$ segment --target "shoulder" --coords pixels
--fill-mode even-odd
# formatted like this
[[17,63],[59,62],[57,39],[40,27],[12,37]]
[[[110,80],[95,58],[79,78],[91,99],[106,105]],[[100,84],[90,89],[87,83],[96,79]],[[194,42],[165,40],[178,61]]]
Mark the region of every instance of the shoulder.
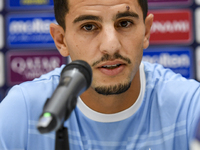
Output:
[[[41,76],[40,78],[35,79],[32,81],[25,82],[19,85],[14,86],[9,92],[5,98],[0,104],[0,122],[5,122],[2,124],[0,123],[0,131],[1,135],[0,142],[0,149],[12,149],[19,148],[24,149],[24,147],[30,140],[34,138],[34,141],[44,141],[51,140],[51,138],[46,138],[43,136],[41,136],[36,128],[37,121],[42,112],[44,104],[49,97],[51,96],[59,81],[60,75],[61,69],[62,71],[63,66],[60,68],[58,68],[53,71]],[[47,135],[54,138],[54,134]],[[37,138],[35,138],[36,136],[37,134]],[[48,145],[52,145],[53,143]]]
[[197,111],[196,116],[200,113],[196,108],[200,106],[200,100],[199,102],[200,92],[200,86],[199,82],[193,79],[187,79],[178,74],[175,73],[169,69],[165,69],[165,68],[158,64],[152,64],[145,62],[143,62],[145,67],[144,67],[146,78],[146,83],[145,96],[146,100],[152,104],[152,106],[154,106],[160,108],[162,107],[162,111],[171,112],[172,114],[176,111],[182,111],[186,113],[188,109],[191,113],[192,109]]
[[187,79],[178,74],[175,73],[169,69],[166,69],[162,66],[158,64],[151,64],[147,62],[143,62],[144,66],[144,69],[146,77],[146,83],[145,100],[150,106],[154,108],[155,115],[157,115],[161,116],[167,120],[172,123],[175,121],[187,121],[187,129],[189,136],[190,140],[191,139],[200,113],[200,99],[199,101],[200,95],[200,86],[199,82],[193,79]]
[[165,68],[161,65],[156,63],[154,64],[149,63],[147,62],[143,62],[144,66],[144,69],[146,77],[148,80],[150,77],[151,81],[152,79],[156,80],[154,79],[159,80],[166,80],[164,81],[171,80],[175,80],[173,81],[182,80],[187,80],[180,74],[174,73],[171,69]]
[[[144,66],[144,70],[146,79],[147,86],[149,84],[153,85],[151,84],[166,86],[171,86],[169,87],[174,88],[178,86],[180,87],[182,85],[190,85],[194,87],[194,88],[198,88],[200,86],[199,82],[193,79],[187,79],[180,74],[178,73],[173,72],[172,70],[168,68],[164,68],[162,65],[158,64],[152,64],[147,62],[143,62]],[[186,88],[188,87],[184,86],[185,89],[188,89]],[[192,90],[191,88],[190,91]],[[172,85],[173,83],[173,87]]]
[[25,98],[29,98],[36,99],[39,97],[41,98],[42,97],[45,95],[50,96],[51,94],[51,92],[53,92],[57,85],[59,81],[60,75],[61,69],[62,71],[63,66],[59,68],[58,68],[46,74],[42,75],[42,76],[31,81],[29,81],[22,83],[19,85],[18,86],[23,94]]
[[47,96],[51,96],[51,93],[54,91],[58,84],[60,76],[60,74],[64,66],[59,67],[61,68],[56,68],[56,69],[48,73],[41,76],[42,77],[37,78],[32,81],[25,82],[19,85],[19,87],[23,93],[25,97],[32,97],[33,99],[37,99],[38,95],[40,98],[44,95]]
[[[0,107],[4,107],[7,111],[10,105],[15,105],[16,107],[15,106],[16,109],[26,111],[29,116],[27,117],[34,119],[34,118],[38,118],[39,113],[42,111],[44,103],[46,102],[47,98],[50,98],[53,93],[59,82],[60,74],[64,66],[59,67],[61,68],[56,68],[56,69],[46,74],[41,76],[42,77],[37,78],[32,81],[25,82],[19,85],[14,86],[8,93],[8,94],[2,102],[2,106]],[[5,104],[5,108],[4,106]]]
[[[200,98],[200,85],[198,81],[191,79],[187,79],[178,74],[175,73],[169,69],[165,69],[165,68],[158,64],[152,64],[145,62],[144,63],[144,68],[146,77],[146,81],[145,98],[159,106],[167,106],[166,109],[167,110],[174,108],[175,111],[179,106],[180,108],[192,106],[191,104],[192,103],[200,105],[199,96]],[[193,106],[196,107],[194,104]]]
[[[156,89],[160,92],[164,92],[165,94],[168,90],[172,94],[178,95],[178,93],[180,93],[185,94],[181,92],[190,93],[196,93],[194,92],[200,93],[196,91],[198,90],[200,85],[199,82],[193,79],[187,79],[180,74],[175,73],[171,70],[163,67],[162,65],[158,64],[152,64],[147,62],[143,62],[144,66],[144,70],[146,79],[146,84],[147,88],[151,88],[150,87],[155,90]],[[165,92],[160,90],[164,90],[165,88]],[[172,92],[173,90],[177,92]]]
[[34,79],[33,81],[25,82],[19,85],[19,89],[20,88],[25,100],[25,102],[27,105],[28,110],[32,112],[37,112],[38,108],[40,110],[42,110],[44,104],[48,98],[50,98],[57,86],[59,82],[60,76],[60,74],[64,66],[64,65],[59,68],[57,68],[54,70],[48,73],[43,75],[39,78]]

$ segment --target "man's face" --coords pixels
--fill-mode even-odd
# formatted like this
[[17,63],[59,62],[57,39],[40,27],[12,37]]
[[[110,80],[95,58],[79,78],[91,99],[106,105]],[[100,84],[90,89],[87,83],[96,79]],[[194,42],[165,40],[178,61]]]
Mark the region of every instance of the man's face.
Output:
[[84,60],[90,64],[92,68],[93,72],[93,81],[91,87],[95,89],[97,87],[111,87],[115,88],[121,85],[128,85],[133,79],[135,75],[138,70],[142,57],[143,53],[143,48],[147,48],[148,44],[145,42],[145,26],[143,18],[143,14],[141,8],[136,0],[69,0],[69,13],[66,14],[65,21],[66,27],[64,37],[64,43],[66,44],[67,50],[72,60]]

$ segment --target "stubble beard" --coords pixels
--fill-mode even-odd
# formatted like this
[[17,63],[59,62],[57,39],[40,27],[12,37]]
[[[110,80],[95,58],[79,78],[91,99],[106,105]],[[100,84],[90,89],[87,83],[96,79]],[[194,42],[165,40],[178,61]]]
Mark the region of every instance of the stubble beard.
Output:
[[112,95],[117,95],[125,92],[130,88],[131,84],[131,82],[129,82],[122,84],[122,83],[114,85],[108,86],[99,86],[95,88],[95,90],[98,94],[107,95],[105,96]]

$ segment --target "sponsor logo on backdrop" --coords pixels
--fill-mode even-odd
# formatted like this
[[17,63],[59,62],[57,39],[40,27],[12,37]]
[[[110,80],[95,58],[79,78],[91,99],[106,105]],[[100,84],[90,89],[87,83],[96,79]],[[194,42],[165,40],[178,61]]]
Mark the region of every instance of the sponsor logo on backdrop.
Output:
[[26,10],[33,9],[46,9],[50,10],[51,8],[53,11],[53,0],[6,0],[7,4],[6,3],[7,8],[12,10],[13,9],[21,9],[19,10],[26,9]]
[[49,51],[51,50],[44,51],[40,51],[36,50],[38,51],[8,51],[7,56],[7,64],[8,84],[11,85],[17,84],[25,81],[29,81],[41,76],[41,75],[49,72],[56,68],[61,66],[61,65],[66,63],[65,59],[55,50],[56,51]]
[[4,24],[3,20],[3,16],[1,14],[0,16],[0,50],[3,48],[4,44],[4,31],[3,24]]
[[151,31],[150,43],[153,44],[191,44],[193,41],[193,32],[192,19],[192,15],[190,10],[167,10],[161,11],[163,10],[159,10],[155,11],[151,11],[149,12],[154,14],[154,20]]
[[199,8],[195,10],[195,14],[196,28],[196,40],[199,44],[200,42],[200,8]]
[[183,76],[187,78],[193,78],[194,76],[194,71],[193,64],[192,59],[193,61],[192,54],[192,49],[188,47],[171,47],[167,48],[148,48],[148,49],[144,51],[143,60],[151,63],[158,63],[162,65],[166,68],[170,68],[172,70],[176,73],[180,73]]
[[10,14],[7,18],[7,35],[6,33],[7,41],[7,46],[10,48],[15,48],[34,47],[55,47],[54,42],[50,34],[49,30],[49,26],[52,22],[56,23],[56,21],[53,13],[36,13],[34,14]]
[[195,57],[196,55],[196,74],[197,80],[199,80],[200,82],[200,45],[198,48],[197,46],[196,53]]
[[0,0],[0,11],[4,10],[3,9],[3,0]]
[[5,81],[4,76],[5,76],[4,71],[4,59],[3,54],[4,53],[0,52],[0,86],[1,88],[4,84],[4,79]]
[[148,0],[149,6],[159,6],[163,5],[164,6],[169,6],[180,5],[178,6],[183,5],[190,5],[192,2],[192,0]]

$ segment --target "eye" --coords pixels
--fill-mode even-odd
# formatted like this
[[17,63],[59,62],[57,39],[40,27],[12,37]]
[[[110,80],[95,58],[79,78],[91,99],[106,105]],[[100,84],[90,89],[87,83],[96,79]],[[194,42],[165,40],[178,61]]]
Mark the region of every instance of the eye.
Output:
[[131,21],[125,20],[127,21],[123,21],[119,22],[118,27],[121,27],[126,28],[132,25],[134,23]]
[[97,29],[97,27],[95,25],[91,24],[85,24],[87,25],[83,25],[82,28],[83,29],[86,31],[92,31]]

